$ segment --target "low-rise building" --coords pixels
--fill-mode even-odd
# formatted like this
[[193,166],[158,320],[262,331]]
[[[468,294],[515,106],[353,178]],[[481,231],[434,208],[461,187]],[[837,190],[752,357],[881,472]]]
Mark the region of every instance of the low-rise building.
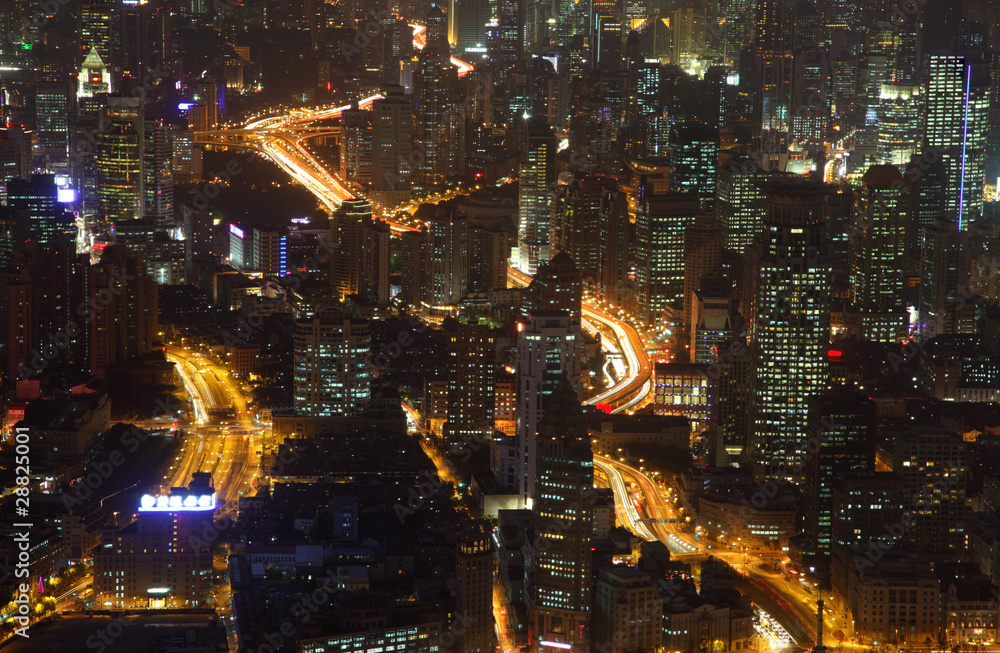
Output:
[[735,549],[787,549],[789,540],[797,531],[797,511],[794,495],[788,494],[775,496],[763,501],[755,501],[756,496],[748,500],[742,496],[705,493],[700,497],[698,511],[698,521],[707,537]]
[[657,583],[647,574],[628,566],[614,566],[600,568],[596,588],[593,622],[593,641],[606,643],[602,650],[611,653],[624,653],[634,651],[652,651],[658,648],[662,639],[662,602],[657,596]]

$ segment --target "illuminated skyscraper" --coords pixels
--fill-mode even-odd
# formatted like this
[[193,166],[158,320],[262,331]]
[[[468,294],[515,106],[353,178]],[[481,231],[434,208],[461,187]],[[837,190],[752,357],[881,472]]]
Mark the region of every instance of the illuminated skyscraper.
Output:
[[496,346],[489,325],[460,323],[453,332],[448,333],[450,358],[449,365],[448,421],[444,425],[444,435],[449,446],[460,448],[465,444],[491,439],[494,431],[494,381],[496,373]]
[[753,411],[754,429],[750,458],[762,476],[781,477],[807,456],[807,398],[823,390],[827,379],[827,354],[830,332],[829,290],[831,269],[825,253],[824,225],[827,187],[822,184],[790,176],[770,180],[765,188],[767,205],[762,232],[756,241],[751,264],[755,274],[750,326],[751,346],[755,362]]
[[101,121],[108,128],[98,136],[96,165],[97,217],[109,222],[143,218],[144,178],[143,172],[144,152],[144,138],[143,103],[140,97],[108,96],[106,105],[101,108]]
[[413,140],[415,167],[412,180],[414,186],[425,189],[442,185],[447,181],[448,167],[447,149],[457,145],[448,141],[449,130],[445,120],[446,106],[449,95],[445,67],[449,65],[445,56],[432,46],[427,46],[418,54],[420,70],[416,85],[416,104],[413,116],[414,135]]
[[912,155],[916,153],[922,137],[922,102],[921,87],[917,85],[883,83],[880,87],[880,99],[878,108],[877,131],[877,152],[879,161],[884,164],[890,164],[902,168],[908,164]]
[[927,101],[925,136],[928,146],[935,149],[945,163],[948,176],[945,201],[946,212],[957,220],[960,231],[967,229],[970,222],[982,213],[988,111],[989,107],[988,79],[983,68],[968,57],[954,54],[931,54],[929,61],[929,78],[926,95]]
[[[754,63],[754,88],[753,127],[755,134],[767,140],[772,140],[789,131],[791,103],[793,64],[791,52],[791,36],[793,24],[792,5],[784,0],[759,0],[756,10],[755,37],[753,49]],[[760,132],[772,132],[766,136]]]
[[750,246],[761,227],[765,203],[764,196],[760,183],[765,175],[755,161],[745,157],[733,157],[728,161],[720,164],[716,179],[716,214],[726,234],[726,247],[742,254]]
[[293,400],[296,415],[308,417],[344,417],[355,416],[365,410],[371,397],[371,383],[369,365],[371,338],[369,322],[350,315],[336,308],[329,307],[320,310],[315,317],[296,321],[294,344]]
[[112,88],[111,81],[111,73],[96,47],[92,47],[84,60],[79,73],[77,94],[77,98],[92,97],[101,93],[110,93]]
[[145,217],[156,222],[159,226],[172,226],[174,218],[173,132],[169,123],[163,119],[145,120],[144,127],[143,156],[144,160],[143,170],[144,208]]
[[906,218],[903,194],[903,177],[894,165],[871,166],[863,177],[861,190],[856,197],[856,204],[850,236],[850,267],[851,301],[854,309],[860,313],[859,318],[862,325],[861,337],[870,340],[896,342],[905,337],[908,318],[905,312],[903,274],[905,251],[905,234]]
[[537,498],[533,506],[536,517],[539,540],[534,561],[534,592],[531,598],[532,650],[538,653],[553,653],[566,650],[584,652],[589,651],[590,639],[592,568],[591,540],[593,533],[593,458],[587,424],[572,384],[566,375],[560,375],[545,407],[538,431],[538,458],[535,483]]
[[363,252],[362,247],[363,229],[372,223],[372,213],[370,204],[366,200],[354,198],[343,201],[330,219],[332,253],[330,278],[331,284],[337,291],[342,299],[347,296],[357,294],[361,288],[362,262]]
[[521,165],[519,194],[519,243],[520,247],[519,268],[527,274],[534,274],[539,265],[549,260],[549,227],[552,195],[549,186],[555,179],[556,139],[550,127],[540,118],[528,118],[526,127],[527,135],[527,156]]
[[432,217],[425,231],[426,246],[425,251],[427,266],[425,272],[425,301],[432,306],[456,306],[468,292],[469,250],[469,232],[468,221],[449,208],[439,207]]
[[82,0],[79,4],[80,46],[83,53],[87,53],[96,48],[102,60],[107,63],[111,61],[112,37],[111,23],[112,25],[111,8],[110,0]]
[[719,138],[718,129],[697,123],[680,123],[673,127],[671,137],[672,154],[671,158],[670,189],[675,192],[693,192],[698,194],[702,205],[713,205],[716,186],[716,171],[718,163]]
[[145,77],[150,67],[150,59],[151,53],[149,32],[152,21],[152,6],[148,0],[120,0],[114,8],[116,29],[112,32],[114,48],[112,54],[112,61],[117,72],[123,77],[132,77],[141,84],[146,83]]
[[555,391],[563,375],[567,376],[575,388],[581,388],[581,337],[578,325],[573,324],[568,313],[564,311],[537,311],[529,315],[528,322],[519,333],[518,353],[520,358],[518,372],[518,420],[516,441],[519,505],[530,508],[538,496],[536,489],[536,478],[538,459],[538,429],[549,398]]
[[684,287],[684,238],[685,228],[693,223],[702,212],[698,196],[693,193],[668,193],[656,194],[650,186],[640,188],[636,211],[636,277],[639,293],[637,308],[640,318],[649,323],[659,323],[666,318],[667,309],[676,311],[675,316],[679,319],[683,307]]

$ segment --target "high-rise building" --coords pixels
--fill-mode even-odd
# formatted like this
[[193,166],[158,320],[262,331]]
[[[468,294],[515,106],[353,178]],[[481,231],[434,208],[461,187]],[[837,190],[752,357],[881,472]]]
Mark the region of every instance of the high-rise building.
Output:
[[716,216],[721,223],[726,235],[726,248],[742,254],[752,245],[754,237],[760,230],[765,203],[761,184],[765,174],[753,159],[732,154],[724,163],[721,159],[716,177],[715,206]]
[[880,162],[902,168],[908,164],[912,156],[917,153],[922,137],[922,115],[924,99],[921,86],[910,83],[882,83],[880,87],[880,97],[876,124],[877,128],[877,154]]
[[955,54],[929,54],[929,79],[927,83],[925,136],[927,145],[935,150],[945,164],[948,176],[945,200],[947,215],[956,220],[960,231],[967,229],[972,220],[982,213],[985,167],[987,120],[989,108],[988,75],[983,68],[969,57]]
[[579,327],[581,323],[582,299],[582,282],[580,272],[572,258],[563,250],[554,259],[540,266],[528,287],[522,293],[522,308],[527,313],[535,311],[564,311],[568,313],[573,324]]
[[455,603],[457,613],[463,615],[467,625],[457,637],[453,652],[458,653],[495,653],[496,641],[493,608],[493,580],[494,554],[492,544],[492,526],[488,520],[465,520],[459,526],[456,556]]
[[519,189],[519,258],[518,267],[524,272],[532,276],[541,264],[549,260],[550,216],[552,195],[550,186],[555,180],[556,141],[553,132],[543,119],[529,117],[525,126],[527,133],[527,150],[525,160],[521,163]]
[[145,120],[144,126],[143,165],[144,214],[146,219],[152,220],[161,226],[173,225],[174,217],[173,132],[170,124],[163,119]]
[[850,268],[851,300],[854,310],[859,312],[863,331],[859,335],[865,339],[888,342],[897,342],[906,335],[908,316],[905,312],[903,283],[905,251],[906,209],[902,192],[904,186],[902,176],[897,168],[891,165],[877,165],[870,167],[863,177],[861,190],[857,195],[850,237]]
[[918,296],[916,331],[924,338],[930,338],[945,332],[948,321],[948,311],[957,304],[968,287],[970,268],[969,240],[966,234],[959,231],[959,223],[938,217],[932,226],[924,228],[922,232],[920,263],[920,282]]
[[928,556],[961,554],[966,549],[967,527],[966,486],[969,478],[968,445],[959,434],[939,427],[915,427],[906,432],[897,434],[894,440],[892,469],[900,478],[912,525],[903,535],[903,540],[912,550]]
[[638,311],[639,317],[648,323],[659,323],[667,319],[667,310],[674,310],[678,319],[683,307],[684,289],[684,235],[686,227],[694,223],[702,212],[698,195],[691,193],[655,193],[650,185],[639,189],[636,211],[636,279],[639,291]]
[[403,87],[396,85],[383,87],[383,98],[372,103],[372,167],[373,187],[378,190],[402,190],[407,188],[414,164],[411,158],[413,119],[413,97],[404,95]]
[[348,417],[357,415],[366,409],[371,396],[371,381],[368,362],[371,355],[371,336],[369,322],[329,306],[311,318],[296,321],[294,341],[293,401],[296,414],[305,417]]
[[487,25],[492,17],[490,3],[486,0],[457,0],[454,4],[454,21],[456,30],[454,43],[457,47],[458,52],[481,58],[487,52]]
[[36,106],[36,126],[38,142],[37,154],[45,159],[49,169],[65,166],[67,162],[69,143],[69,122],[71,103],[71,85],[69,81],[39,82],[36,86],[35,102]]
[[384,306],[388,304],[390,299],[389,268],[391,231],[387,222],[377,219],[363,229],[362,246],[363,258],[360,294],[363,301],[369,304]]
[[467,219],[459,215],[450,207],[439,207],[431,217],[425,231],[426,245],[425,251],[426,261],[424,301],[432,307],[449,306],[456,306],[468,292],[469,254],[469,245],[470,237]]
[[59,200],[59,188],[56,184],[55,175],[33,174],[31,180],[11,179],[7,181],[7,203],[14,211],[14,220],[12,234],[17,240],[30,239],[42,245],[47,244],[55,238],[57,234],[68,234],[75,238],[77,230],[75,220]]
[[362,268],[362,240],[364,228],[372,223],[372,213],[370,204],[364,199],[352,198],[343,201],[331,218],[331,243],[333,251],[330,274],[331,284],[342,298],[360,292]]
[[97,217],[108,222],[142,218],[144,214],[144,134],[143,103],[140,97],[109,95],[101,109],[101,124],[108,127],[98,136],[96,163],[96,183]]
[[213,528],[213,518],[216,507],[216,495],[210,474],[196,472],[187,488],[174,488],[168,496],[142,495],[137,520],[111,533],[94,552],[93,574],[95,599],[100,605],[123,609],[202,608],[208,606],[214,583],[212,538],[204,538],[203,533]]
[[734,335],[732,287],[727,278],[722,276],[709,276],[700,279],[698,290],[692,292],[690,319],[688,328],[689,338],[689,359],[691,363],[708,364],[715,362],[717,354]]
[[112,31],[113,42],[112,62],[121,77],[132,77],[140,83],[145,83],[144,79],[151,66],[150,29],[153,5],[147,1],[140,0],[135,2],[117,2],[113,9],[114,21],[118,28]]
[[530,508],[537,497],[536,478],[538,459],[538,438],[539,424],[550,397],[555,391],[564,373],[577,389],[581,387],[581,336],[579,328],[565,311],[539,311],[529,315],[528,323],[519,328],[518,409],[518,423],[516,441],[519,504]]
[[253,269],[269,277],[283,277],[289,272],[288,253],[288,229],[271,225],[259,225],[253,227],[252,233]]
[[[794,30],[793,6],[784,0],[761,0],[756,6],[755,38],[752,50],[754,66],[754,97],[752,126],[755,137],[760,139],[762,143],[779,143],[782,134],[787,135],[791,122],[793,66],[791,35]],[[769,156],[773,152],[769,148],[766,152]]]
[[696,299],[696,293],[701,286],[702,280],[718,270],[721,264],[724,245],[724,233],[719,222],[710,216],[701,216],[692,224],[687,226],[684,232],[683,267],[684,271],[683,310],[681,325],[682,331],[687,331],[692,321]]
[[592,568],[591,540],[593,533],[593,459],[588,428],[577,396],[569,377],[564,373],[555,380],[556,386],[548,399],[538,431],[538,457],[535,482],[537,497],[533,507],[536,517],[539,542],[534,561],[534,592],[531,598],[532,650],[537,653],[567,650],[588,651],[590,643]]
[[79,16],[80,46],[83,53],[87,53],[96,48],[101,59],[105,62],[111,62],[112,36],[112,15],[111,4],[109,0],[82,0],[79,4]]
[[90,268],[88,277],[89,315],[90,368],[92,374],[103,377],[109,365],[148,353],[158,337],[158,286],[148,275],[145,263],[141,258],[129,255],[125,245],[113,245],[105,248],[98,263]]
[[674,125],[671,135],[671,145],[672,149],[670,177],[670,190],[676,192],[693,192],[698,194],[703,205],[713,205],[716,189],[716,172],[719,155],[719,137],[717,129],[703,124],[687,122]]
[[617,184],[610,176],[582,174],[562,179],[569,183],[560,183],[557,188],[552,209],[552,222],[550,232],[550,251],[565,251],[576,264],[589,288],[594,288],[601,282],[602,262],[602,246],[606,236],[602,228],[607,194],[617,191]]
[[459,323],[455,331],[449,334],[449,383],[448,420],[444,427],[444,437],[449,446],[458,448],[469,442],[479,442],[492,437],[494,430],[494,381],[496,373],[494,337],[488,325]]
[[789,176],[770,179],[766,188],[767,208],[762,232],[755,245],[751,266],[755,273],[750,325],[751,346],[755,362],[753,411],[754,429],[750,458],[757,465],[759,474],[781,477],[807,456],[807,398],[823,390],[827,379],[827,353],[830,335],[830,266],[825,251],[824,228],[827,187],[823,184]]
[[343,111],[341,117],[340,162],[340,173],[347,181],[369,186],[373,181],[373,133],[372,124],[374,116],[374,112],[360,109],[355,105]]
[[[498,83],[502,84],[506,82],[508,76],[514,65],[521,57],[524,45],[525,21],[525,0],[499,0],[496,7],[497,20],[495,25],[491,23],[487,33],[490,66]],[[491,39],[490,31],[494,34]]]
[[875,464],[875,429],[877,413],[875,402],[858,391],[841,387],[808,399],[808,435],[816,442],[806,463],[803,497],[804,529],[813,551],[824,555],[830,552],[832,545],[833,511],[833,487],[835,478],[841,474],[873,472]]
[[657,583],[648,574],[629,566],[600,567],[596,589],[593,622],[593,640],[611,644],[606,649],[608,653],[620,653],[655,650],[662,647],[663,633],[662,601],[657,600]]
[[476,228],[470,229],[469,278],[469,290],[486,291],[507,288],[507,266],[510,250],[507,232],[499,228]]
[[449,131],[445,116],[449,95],[446,67],[450,67],[447,57],[434,47],[427,45],[418,56],[420,71],[415,86],[416,103],[413,115],[413,143],[415,164],[412,179],[414,186],[423,189],[444,185],[448,177],[448,152],[458,145],[448,139]]

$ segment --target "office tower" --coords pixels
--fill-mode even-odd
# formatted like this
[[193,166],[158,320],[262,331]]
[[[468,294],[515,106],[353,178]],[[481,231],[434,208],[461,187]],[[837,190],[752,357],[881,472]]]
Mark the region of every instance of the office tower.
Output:
[[870,472],[874,470],[875,462],[877,408],[872,400],[855,389],[839,387],[808,399],[808,435],[814,440],[813,453],[807,460],[803,488],[804,531],[808,537],[811,549],[821,555],[829,554],[832,547],[833,509],[833,487],[835,479],[842,474]]
[[897,540],[894,534],[887,531],[886,524],[899,524],[906,509],[907,502],[902,492],[901,478],[891,472],[871,472],[858,474],[839,474],[833,478],[833,489],[831,497],[831,549],[851,545],[866,547],[873,541],[880,546]]
[[694,194],[667,193],[655,194],[651,186],[644,186],[639,189],[636,211],[636,279],[639,291],[638,312],[640,318],[646,322],[657,324],[664,320],[668,309],[677,311],[678,317],[683,305],[684,283],[684,230],[696,220],[702,212],[698,196]]
[[793,471],[793,466],[807,456],[807,398],[823,389],[827,379],[827,354],[830,332],[830,267],[824,247],[824,226],[827,186],[795,177],[778,177],[769,181],[765,189],[767,205],[763,229],[755,244],[751,265],[755,275],[750,326],[751,346],[756,366],[754,371],[753,436],[750,458],[764,475],[780,477]]
[[270,225],[253,226],[252,235],[253,259],[253,269],[261,272],[265,277],[282,277],[289,273],[288,250],[289,246],[287,228]]
[[[754,65],[753,74],[754,101],[751,127],[755,137],[766,143],[779,143],[782,134],[787,134],[790,124],[793,65],[791,35],[793,27],[792,7],[783,0],[761,0],[756,7],[755,36],[752,51]],[[773,150],[773,146],[768,144],[767,155],[781,153]]]
[[506,82],[509,72],[521,57],[523,51],[525,26],[525,0],[498,0],[496,7],[497,24],[488,28],[496,33],[492,39],[488,39],[490,65],[497,83],[502,84]]
[[605,235],[601,228],[606,193],[617,191],[617,182],[606,176],[581,173],[562,179],[569,183],[559,183],[553,200],[550,245],[551,250],[565,251],[579,269],[582,277],[587,281],[588,287],[594,287],[600,281],[602,262],[602,245]]
[[555,179],[556,140],[551,128],[542,119],[529,117],[526,122],[527,152],[520,169],[519,196],[519,247],[520,251],[518,267],[527,274],[533,275],[539,266],[550,259],[549,249],[551,200],[550,185]]
[[425,233],[421,231],[405,231],[401,236],[401,256],[403,263],[401,288],[399,296],[402,301],[412,306],[418,306],[423,300],[425,290],[424,286],[426,275],[425,251],[427,246]]
[[917,153],[922,137],[922,114],[924,98],[921,93],[922,86],[904,83],[883,83],[880,87],[880,95],[876,125],[877,129],[877,156],[880,163],[894,165],[901,169],[909,163],[912,156]]
[[874,53],[869,49],[858,59],[858,92],[856,101],[854,122],[858,136],[856,151],[866,160],[875,154],[878,129],[877,123],[881,84],[893,81],[888,60],[883,54]]
[[90,268],[88,277],[89,315],[90,370],[93,375],[104,377],[108,366],[149,352],[158,337],[158,286],[147,273],[145,264],[141,258],[129,255],[124,244],[105,247],[98,263]]
[[724,245],[724,233],[720,223],[712,216],[702,215],[692,224],[687,226],[684,231],[683,258],[683,310],[681,325],[683,331],[687,331],[692,321],[696,293],[701,285],[701,281],[717,270],[721,264]]
[[587,424],[571,381],[565,373],[555,379],[557,384],[548,401],[538,428],[537,498],[534,505],[539,541],[534,562],[535,580],[532,601],[532,650],[539,652],[567,649],[588,650],[590,639],[592,568],[591,540],[593,533],[593,460]]
[[449,447],[459,450],[469,442],[481,442],[492,437],[494,430],[494,389],[496,346],[489,325],[459,323],[454,332],[449,333],[449,385],[447,419],[444,428],[444,438]]
[[458,52],[458,56],[467,55],[479,57],[486,53],[487,35],[487,24],[492,18],[490,3],[486,0],[457,0],[454,5],[456,32],[455,42]]
[[715,464],[722,466],[737,462],[744,463],[748,462],[749,447],[753,430],[751,421],[753,362],[750,349],[740,336],[715,347],[715,356],[709,371],[717,374],[717,407],[715,421],[718,445],[714,453]]
[[493,580],[494,554],[492,544],[492,526],[488,520],[466,520],[460,523],[456,551],[455,605],[457,614],[463,615],[467,625],[457,637],[453,650],[457,653],[494,653],[496,644],[493,604]]
[[60,202],[59,191],[54,175],[42,174],[33,174],[30,180],[14,179],[7,180],[7,204],[13,211],[14,223],[12,233],[16,238],[20,246],[26,238],[44,246],[53,241],[58,234],[66,234],[75,240],[77,233],[75,219],[66,209],[64,204]]
[[313,317],[296,321],[294,340],[293,402],[296,415],[307,417],[349,417],[358,415],[366,409],[371,397],[371,381],[369,367],[371,352],[371,336],[369,322],[332,307],[322,309]]
[[916,330],[922,338],[930,338],[947,331],[949,309],[953,308],[968,288],[970,267],[969,239],[959,228],[959,223],[938,217],[932,226],[923,229],[920,253],[920,283],[918,297]]
[[418,56],[420,71],[415,84],[416,103],[413,115],[414,138],[413,142],[415,166],[412,181],[415,187],[422,189],[443,185],[447,180],[448,151],[457,145],[448,141],[448,127],[445,116],[449,92],[445,69],[450,65],[447,58],[436,48],[427,45]]
[[672,151],[670,177],[670,190],[674,192],[693,192],[698,194],[703,205],[713,205],[716,188],[716,171],[718,160],[719,138],[717,129],[702,124],[689,122],[676,124],[672,129],[671,138]]
[[0,192],[9,178],[27,179],[31,168],[31,151],[30,136],[26,135],[22,127],[12,127],[0,128]]
[[413,163],[411,154],[413,126],[413,97],[404,95],[403,87],[396,85],[383,87],[383,98],[372,103],[372,166],[373,188],[380,190],[394,191],[406,189],[413,169]]
[[[632,227],[629,220],[626,192],[616,189],[605,192],[602,198],[600,232],[603,236],[601,240],[601,261],[600,290],[606,300],[613,305],[621,305],[634,298],[634,293],[628,280],[631,264]],[[633,311],[631,305],[628,310]]]
[[915,427],[906,432],[897,434],[893,450],[892,469],[900,478],[912,526],[901,537],[912,551],[928,556],[941,555],[961,555],[966,549],[967,525],[966,486],[969,474],[968,447],[959,434],[939,427]]
[[79,7],[79,15],[80,45],[82,53],[86,53],[96,48],[101,59],[105,62],[111,61],[112,38],[112,18],[111,3],[107,0],[81,0]]
[[573,259],[563,250],[554,259],[540,266],[528,287],[523,291],[522,304],[525,313],[537,311],[565,311],[570,317],[572,324],[579,328],[581,324],[582,298],[582,283],[581,274]]
[[605,650],[609,653],[625,653],[629,651],[642,651],[655,650],[662,647],[663,633],[663,602],[657,599],[658,584],[650,575],[627,565],[599,568],[593,619],[593,641],[606,642],[610,644]]
[[673,11],[671,23],[674,33],[671,55],[671,63],[685,69],[691,69],[693,64],[705,49],[706,24],[704,12],[693,8],[679,8]]
[[945,200],[946,215],[957,220],[960,231],[967,229],[970,222],[982,213],[986,145],[987,119],[989,109],[988,80],[982,65],[972,61],[970,57],[951,54],[931,54],[929,58],[929,78],[926,95],[926,119],[925,134],[926,142],[944,161],[948,176]]
[[907,335],[908,317],[905,312],[903,274],[905,250],[906,210],[902,193],[903,179],[898,169],[891,165],[876,165],[869,168],[862,178],[862,188],[855,198],[856,204],[850,234],[850,269],[851,301],[853,309],[858,312],[862,328],[860,338],[885,342],[898,342]]
[[46,160],[49,169],[65,166],[67,162],[69,143],[69,120],[71,104],[71,85],[67,80],[58,82],[39,82],[36,86],[35,100],[36,112],[36,125],[38,144],[37,154]]
[[748,158],[734,158],[719,167],[716,182],[716,200],[715,204],[716,216],[721,223],[726,235],[726,248],[741,253],[745,252],[761,229],[765,203],[761,182],[765,175],[756,162]]
[[112,89],[111,73],[106,64],[102,59],[96,47],[92,47],[84,60],[78,75],[77,98],[91,98],[100,94],[111,93]]
[[373,182],[373,134],[372,123],[374,115],[372,111],[358,109],[356,103],[349,109],[345,109],[341,115],[340,162],[340,174],[348,181],[366,186]]
[[425,292],[424,299],[431,307],[456,306],[468,292],[469,250],[469,228],[467,219],[458,215],[449,207],[439,207],[431,217],[425,231],[426,245]]
[[173,170],[174,182],[178,184],[185,184],[201,181],[202,177],[202,150],[194,145],[192,132],[175,124],[172,128],[173,156]]
[[333,251],[330,274],[331,284],[342,298],[358,293],[361,285],[362,264],[362,243],[363,229],[372,222],[371,206],[366,200],[355,198],[343,201],[331,218],[331,243]]
[[120,2],[114,8],[114,21],[118,28],[112,32],[113,46],[112,60],[117,71],[122,78],[132,77],[140,83],[145,83],[145,77],[151,66],[151,53],[149,32],[153,7],[151,3],[141,1],[135,2]]
[[136,521],[114,532],[95,549],[93,568],[95,602],[99,605],[122,609],[202,608],[209,607],[214,577],[212,543],[202,536],[208,530],[212,530],[217,499],[210,474],[195,471],[188,488],[173,488],[168,495],[141,497]]
[[391,231],[388,223],[382,220],[377,220],[364,227],[362,247],[363,253],[361,288],[360,292],[362,300],[366,303],[382,306],[388,305],[390,298],[389,269]]
[[174,222],[173,142],[171,125],[163,119],[145,120],[143,149],[144,163],[143,169],[144,183],[144,217],[161,226],[171,226]]
[[716,361],[717,354],[734,336],[732,286],[725,276],[706,276],[699,279],[698,290],[692,291],[690,315],[687,328],[689,335],[688,345],[690,362],[698,364],[710,364]]
[[507,263],[510,249],[507,232],[499,228],[482,228],[478,227],[470,229],[469,278],[469,289],[477,291],[488,291],[507,287]]
[[228,263],[239,270],[252,270],[254,265],[253,238],[252,233],[249,233],[239,225],[231,223],[228,228],[229,238]]
[[594,58],[594,69],[610,73],[615,73],[621,70],[624,41],[622,30],[623,26],[620,20],[611,15],[594,14],[594,44],[593,48]]
[[518,353],[519,357],[518,378],[518,423],[516,439],[519,504],[529,509],[538,496],[535,485],[538,460],[538,441],[539,424],[550,397],[558,386],[560,378],[565,374],[576,388],[581,391],[581,337],[579,327],[572,322],[569,314],[563,311],[538,311],[529,315],[527,324],[519,328]]
[[205,122],[204,129],[215,129],[224,121],[225,113],[225,102],[226,82],[225,78],[204,78],[198,80],[196,84],[194,98],[205,109]]
[[97,217],[107,222],[142,218],[144,214],[144,134],[143,103],[141,97],[109,96],[101,110],[101,124],[108,127],[98,135],[96,163],[96,183]]

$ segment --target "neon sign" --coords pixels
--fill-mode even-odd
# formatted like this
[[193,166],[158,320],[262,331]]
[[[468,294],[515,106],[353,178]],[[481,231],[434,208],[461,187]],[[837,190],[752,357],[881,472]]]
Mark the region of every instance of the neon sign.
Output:
[[155,497],[148,494],[141,496],[139,512],[170,512],[193,511],[207,511],[216,509],[216,494],[207,495],[167,495]]

